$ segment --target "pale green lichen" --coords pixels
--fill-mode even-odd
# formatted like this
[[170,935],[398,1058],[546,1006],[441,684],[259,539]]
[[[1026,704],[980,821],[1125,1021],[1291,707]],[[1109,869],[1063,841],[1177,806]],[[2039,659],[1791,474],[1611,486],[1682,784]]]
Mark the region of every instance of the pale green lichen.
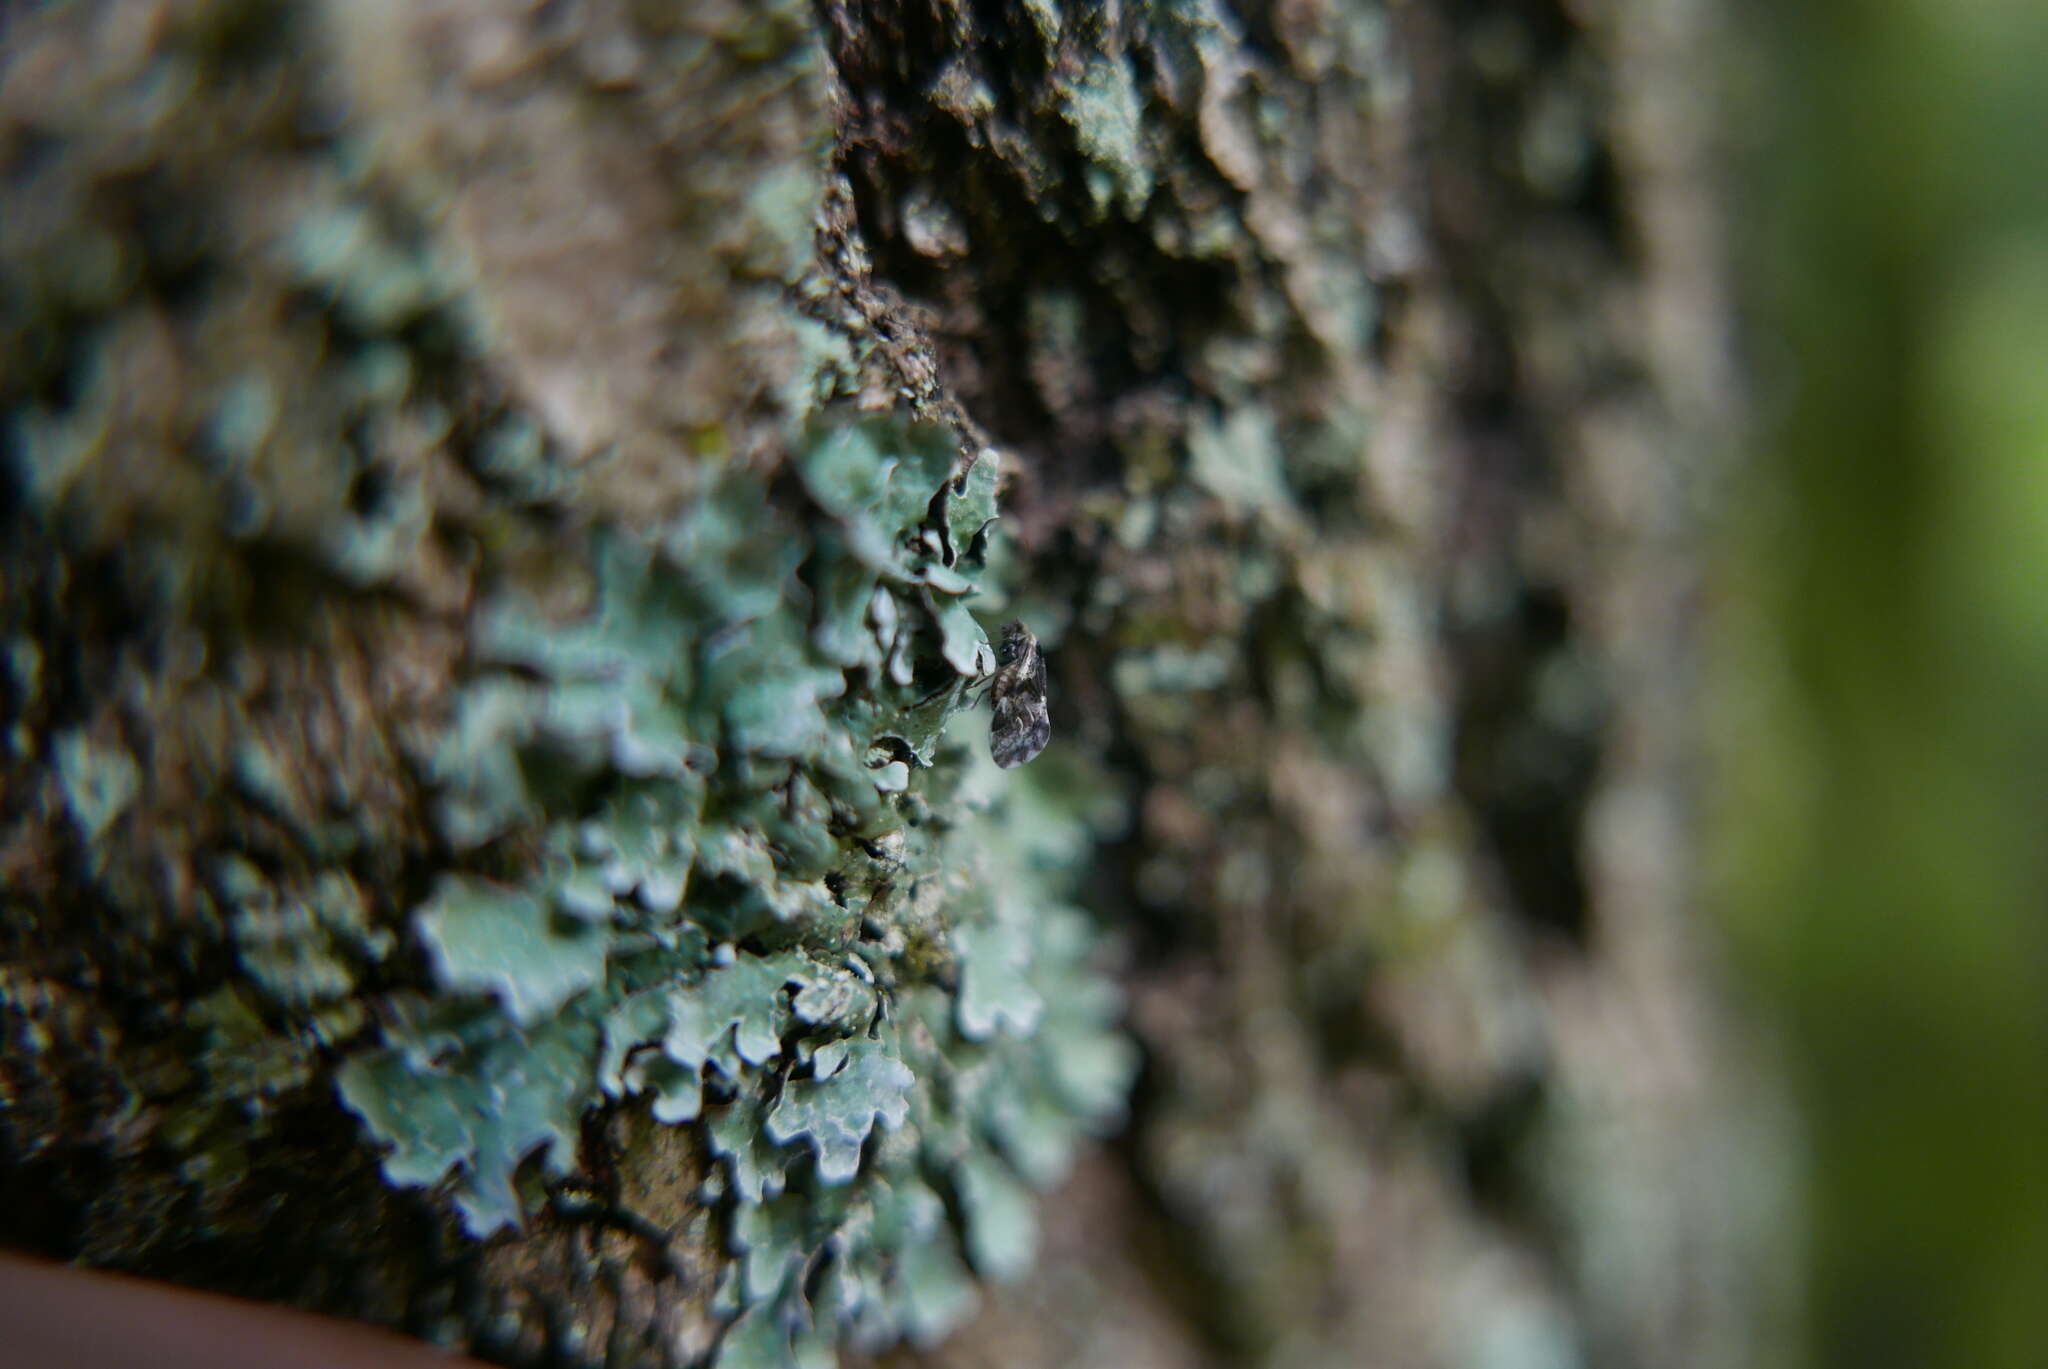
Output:
[[88,843],[97,842],[137,797],[141,787],[141,772],[133,757],[124,750],[98,745],[81,733],[73,731],[58,737],[55,748],[57,768],[66,807]]
[[607,941],[591,924],[574,917],[561,917],[542,899],[522,888],[504,888],[459,876],[447,876],[413,920],[432,957],[439,983],[455,992],[486,992],[494,995],[514,1022],[524,1027],[551,1017],[571,998],[603,980]]
[[[830,409],[886,374],[873,335],[841,315],[858,242],[817,270],[819,112],[799,90],[773,118],[766,102],[816,59],[809,8],[785,3],[715,40],[679,32],[675,65],[740,50],[728,97],[644,96],[691,126],[815,129],[702,158],[646,155],[717,227],[705,281],[692,281],[694,219],[619,275],[640,299],[703,283],[657,331],[692,343],[689,367],[650,370],[650,394],[715,372],[685,416],[594,387],[646,451],[577,446],[519,358],[555,358],[552,326],[519,333],[505,261],[532,266],[482,213],[447,214],[426,138],[390,139],[377,82],[356,83],[334,137],[262,93],[313,88],[296,70],[217,86],[262,95],[163,128],[135,126],[47,161],[75,214],[8,219],[0,247],[36,291],[38,327],[86,342],[15,370],[8,435],[25,520],[87,589],[10,595],[8,669],[17,699],[52,693],[8,738],[19,757],[52,753],[51,849],[79,847],[124,963],[218,967],[185,1001],[176,1078],[113,1105],[157,1115],[214,1233],[270,1194],[259,1148],[268,1116],[338,1091],[396,1186],[427,1190],[480,1238],[527,1222],[576,1169],[593,1114],[630,1108],[702,1133],[715,1173],[697,1194],[728,1246],[726,1363],[768,1362],[941,1335],[972,1303],[975,1274],[1011,1277],[1031,1259],[1030,1192],[1053,1182],[1081,1133],[1114,1117],[1133,1066],[1085,919],[1062,902],[1104,812],[1096,792],[1061,788],[1056,755],[1004,777],[950,723],[994,663],[985,627],[998,476],[994,454],[963,460],[953,433]],[[1137,96],[1129,74],[1077,105],[1105,157],[1130,158]],[[130,226],[193,204],[220,218],[185,258],[151,264]],[[78,599],[123,625],[33,615]],[[102,1257],[147,1231],[129,1201]],[[606,364],[634,348],[578,335],[576,347]],[[973,81],[962,108],[992,112],[992,88]],[[167,169],[161,186],[129,175],[145,155]],[[406,31],[365,11],[366,34]],[[462,168],[487,189],[492,157]]]
[[1116,203],[1127,218],[1138,218],[1153,190],[1154,174],[1141,138],[1143,126],[1142,98],[1126,59],[1106,54],[1090,59],[1081,77],[1065,89],[1063,111],[1075,130],[1077,143],[1090,160],[1085,179],[1098,213]]
[[1190,476],[1240,518],[1262,518],[1276,528],[1284,529],[1300,521],[1285,473],[1278,434],[1272,413],[1260,406],[1250,405],[1234,409],[1220,422],[1198,422],[1189,436]]
[[[702,1125],[722,1168],[705,1197],[735,1205],[722,1366],[816,1362],[841,1334],[866,1347],[939,1336],[973,1303],[971,1269],[1011,1278],[1029,1264],[1036,1236],[1028,1194],[1058,1179],[1080,1134],[1115,1115],[1134,1064],[1106,984],[1088,971],[1094,940],[1059,895],[1102,813],[1099,797],[1068,801],[945,736],[994,660],[984,629],[970,610],[995,514],[994,454],[965,463],[937,432],[871,420],[815,427],[795,461],[808,510],[771,500],[760,477],[729,470],[680,521],[651,538],[609,533],[594,544],[595,602],[579,621],[551,621],[508,594],[479,617],[478,662],[432,770],[443,831],[455,848],[485,853],[502,837],[539,826],[542,858],[514,882],[449,874],[412,918],[442,992],[342,1068],[341,1096],[388,1149],[384,1172],[393,1184],[446,1187],[477,1237],[522,1220],[521,1162],[540,1149],[539,1176],[565,1174],[587,1108],[644,1094],[660,1122]],[[944,1193],[958,1200],[964,1228],[948,1220]]]
[[452,273],[435,270],[433,264],[393,242],[365,206],[345,203],[304,217],[282,246],[284,260],[288,267],[354,324],[372,334],[392,333],[431,311],[448,307],[455,299]]

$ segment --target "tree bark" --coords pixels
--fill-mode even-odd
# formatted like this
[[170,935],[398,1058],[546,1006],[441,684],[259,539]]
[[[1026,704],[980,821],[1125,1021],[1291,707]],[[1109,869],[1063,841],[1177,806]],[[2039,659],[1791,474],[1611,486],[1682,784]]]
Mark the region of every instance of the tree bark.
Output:
[[[1747,1117],[1695,886],[1702,518],[1734,420],[1705,17],[1692,5],[708,4],[113,0],[8,14],[4,59],[7,749],[4,771],[5,1240],[35,1252],[401,1327],[506,1363],[766,1363],[826,1346],[954,1365],[1753,1363],[1767,1182],[1740,1164]],[[918,733],[917,708],[964,709],[998,615],[1029,621],[1048,653],[1053,748],[995,782],[971,716]],[[859,1126],[852,1186],[772,1119],[864,1042],[916,1082]],[[625,803],[687,796],[676,921],[651,930],[659,863],[606,893],[602,933],[576,921],[585,841],[625,861]],[[625,1023],[659,964],[702,1002],[733,968],[766,966],[764,1059],[721,1025],[708,1055]],[[1034,1170],[1024,1132],[946,1112],[1011,1047],[1107,1082],[1059,1094],[1052,1159]],[[577,1063],[498,1169],[475,1135],[442,1151],[401,1134],[461,1079],[512,1113],[556,1046]],[[835,1285],[886,1213],[916,1183],[937,1197],[922,1238],[877,1246],[878,1304]],[[1066,1178],[1005,1245],[987,1192],[1050,1184],[1074,1132],[1094,1129]],[[657,706],[601,691],[604,723],[563,720],[623,671],[686,711],[674,746],[649,729]],[[1111,965],[1140,1071],[1078,998]],[[735,632],[786,627],[723,695],[704,701]],[[872,986],[857,1027],[807,1014],[852,976]],[[985,1284],[973,1321],[956,1273],[916,1272],[921,1241]],[[898,526],[862,481],[910,491]]]

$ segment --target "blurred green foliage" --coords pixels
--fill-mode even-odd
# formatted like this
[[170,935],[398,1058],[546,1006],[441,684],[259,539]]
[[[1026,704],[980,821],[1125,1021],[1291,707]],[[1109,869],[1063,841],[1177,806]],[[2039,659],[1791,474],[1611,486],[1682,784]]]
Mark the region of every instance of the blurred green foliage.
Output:
[[1733,926],[1782,1041],[1805,1127],[1808,1248],[1804,1362],[1825,1366],[2041,1366],[2048,1354],[2048,804],[2048,179],[2040,174],[2042,131],[2048,127],[2048,13],[2035,6],[1871,3],[1780,8],[1756,21],[1767,113],[1752,128],[1766,207],[1748,247],[1759,314],[1759,382],[1770,442],[1746,489],[1726,576],[1731,708],[1721,735]]

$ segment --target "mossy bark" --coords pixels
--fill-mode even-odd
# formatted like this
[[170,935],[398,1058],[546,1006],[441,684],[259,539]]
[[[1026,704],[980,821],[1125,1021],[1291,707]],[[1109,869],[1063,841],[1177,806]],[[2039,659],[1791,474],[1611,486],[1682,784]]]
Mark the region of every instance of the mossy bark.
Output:
[[44,1252],[395,1324],[511,1362],[687,1362],[715,1346],[730,1233],[698,1188],[715,1163],[701,1136],[615,1102],[588,1112],[574,1162],[519,1232],[473,1242],[435,1194],[393,1189],[333,1081],[392,995],[436,982],[415,916],[450,868],[511,880],[544,858],[533,832],[463,851],[437,816],[437,771],[483,607],[513,589],[571,622],[594,601],[596,530],[656,538],[736,469],[793,503],[793,425],[826,401],[937,425],[964,455],[993,447],[1007,472],[988,589],[1034,623],[1051,659],[1053,752],[1121,815],[1086,857],[1083,903],[1116,944],[1143,1066],[1126,1128],[1041,1205],[1041,1262],[928,1358],[1012,1364],[1748,1363],[1757,1180],[1739,1171],[1713,963],[1695,906],[1693,680],[1702,504],[1713,488],[1732,404],[1701,19],[1691,6],[1062,4],[262,3],[136,0],[11,14],[0,82],[8,429],[5,921],[6,1238]]

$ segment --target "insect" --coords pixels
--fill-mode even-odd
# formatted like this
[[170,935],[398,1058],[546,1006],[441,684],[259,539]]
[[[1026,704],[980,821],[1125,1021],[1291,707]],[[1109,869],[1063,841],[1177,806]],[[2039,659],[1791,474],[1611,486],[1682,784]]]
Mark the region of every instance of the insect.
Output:
[[1022,622],[1013,620],[1004,626],[990,693],[994,704],[990,736],[991,755],[1000,768],[1010,769],[1027,763],[1041,752],[1051,737],[1047,706],[1047,672],[1036,637]]

